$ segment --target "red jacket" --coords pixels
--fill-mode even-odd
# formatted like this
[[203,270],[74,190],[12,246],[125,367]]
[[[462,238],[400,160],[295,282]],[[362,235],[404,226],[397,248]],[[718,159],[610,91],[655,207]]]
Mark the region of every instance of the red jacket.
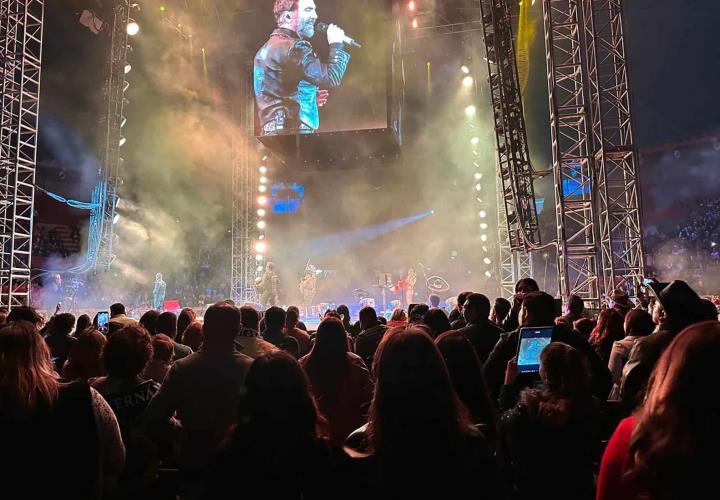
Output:
[[606,448],[602,460],[598,480],[596,500],[633,500],[648,499],[649,495],[636,484],[623,479],[623,477],[631,465],[629,453],[631,438],[634,426],[634,417],[629,417],[621,421],[610,440]]

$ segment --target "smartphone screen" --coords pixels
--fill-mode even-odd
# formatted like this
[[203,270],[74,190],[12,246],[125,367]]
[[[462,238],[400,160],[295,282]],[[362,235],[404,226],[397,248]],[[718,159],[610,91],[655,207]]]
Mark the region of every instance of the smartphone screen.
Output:
[[547,327],[531,328],[521,328],[517,356],[518,371],[521,373],[533,373],[539,372],[540,364],[540,355],[543,349],[551,343],[553,329],[552,325]]
[[98,313],[98,330],[102,332],[106,332],[108,331],[109,321],[109,312],[107,311],[101,311],[99,312]]

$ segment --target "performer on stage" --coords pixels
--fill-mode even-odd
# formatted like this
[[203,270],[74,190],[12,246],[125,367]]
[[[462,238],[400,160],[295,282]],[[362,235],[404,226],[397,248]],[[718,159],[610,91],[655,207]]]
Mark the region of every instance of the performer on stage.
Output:
[[261,303],[266,307],[277,306],[280,287],[279,284],[279,277],[274,271],[274,262],[268,262],[266,266],[266,270],[259,283],[258,288],[261,294]]
[[163,307],[164,302],[166,293],[166,282],[163,281],[161,273],[157,273],[156,276],[153,292],[153,309],[160,311]]
[[303,298],[303,306],[310,307],[313,303],[316,293],[317,278],[316,274],[312,269],[308,269],[300,282],[299,287],[300,292]]
[[407,284],[405,290],[406,307],[413,303],[414,295],[414,286],[416,285],[417,279],[414,269],[409,269],[407,277],[405,279]]
[[319,127],[319,110],[327,101],[329,92],[320,88],[334,88],[341,85],[350,57],[343,49],[345,35],[343,30],[332,24],[327,27],[327,38],[330,48],[328,62],[324,63],[318,57],[309,41],[314,36],[317,17],[315,0],[275,0],[273,12],[278,26],[257,53],[254,62],[254,84],[261,135],[271,135],[300,133],[305,134],[314,133]]

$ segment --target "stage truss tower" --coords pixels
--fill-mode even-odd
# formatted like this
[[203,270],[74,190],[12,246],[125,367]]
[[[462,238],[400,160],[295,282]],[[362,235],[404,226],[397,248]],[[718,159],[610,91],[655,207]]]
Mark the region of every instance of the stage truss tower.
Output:
[[633,295],[644,272],[644,255],[637,168],[637,157],[634,139],[624,35],[622,0],[583,0],[583,14],[585,33],[588,81],[590,93],[590,107],[592,120],[593,156],[596,174],[598,233],[600,248],[600,260],[599,264],[601,291],[607,296],[615,287],[622,286]]
[[258,155],[253,136],[254,128],[252,83],[246,76],[252,73],[252,68],[248,66],[244,75],[240,78],[241,84],[239,100],[235,100],[233,113],[235,125],[232,142],[232,214],[231,287],[231,298],[239,305],[248,302],[257,302],[258,297],[255,288],[255,281],[258,275],[258,262],[256,262],[253,246],[257,218],[255,209],[258,183]]
[[0,304],[10,308],[29,303],[30,292],[33,216],[41,68],[44,4],[44,0],[0,0],[0,91],[0,250]]
[[[98,173],[100,185],[103,187],[98,206],[99,218],[99,246],[96,259],[93,259],[93,266],[108,271],[116,257],[113,252],[114,238],[114,223],[117,200],[117,188],[120,181],[119,175],[123,160],[120,155],[123,139],[121,131],[124,120],[123,109],[126,103],[124,96],[127,86],[125,75],[127,61],[128,43],[127,27],[130,17],[130,4],[128,0],[120,0],[115,3],[111,39],[111,45],[105,87],[106,109],[102,121],[101,152],[102,156],[100,168]],[[95,249],[88,248],[89,255]]]

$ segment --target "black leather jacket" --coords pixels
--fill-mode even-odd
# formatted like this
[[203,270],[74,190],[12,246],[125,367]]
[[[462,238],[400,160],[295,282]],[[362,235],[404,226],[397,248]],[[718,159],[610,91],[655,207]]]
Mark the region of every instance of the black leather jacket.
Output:
[[328,62],[324,63],[320,60],[309,42],[301,38],[291,30],[283,28],[277,28],[256,55],[254,62],[254,86],[260,124],[262,135],[289,133],[300,131],[312,132],[320,126],[316,96],[319,87],[328,88],[338,87],[341,83],[351,56],[344,51],[342,43],[331,44]]

